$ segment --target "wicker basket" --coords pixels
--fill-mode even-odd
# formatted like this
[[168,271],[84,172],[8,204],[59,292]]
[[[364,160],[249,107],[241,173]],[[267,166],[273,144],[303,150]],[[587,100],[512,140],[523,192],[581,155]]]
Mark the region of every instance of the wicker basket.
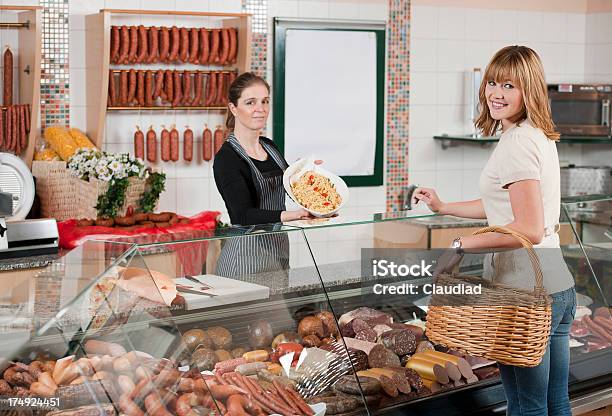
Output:
[[[33,161],[32,170],[37,182],[36,186],[41,205],[41,213],[43,217],[55,218],[59,221],[74,218],[97,218],[97,213],[95,207],[99,195],[104,194],[108,189],[108,183],[94,179],[86,181],[71,176],[66,166],[66,162],[51,162]],[[132,177],[128,179],[129,185],[126,191],[126,198],[123,206],[116,215],[125,215],[128,206],[138,207],[138,203],[145,190],[146,180]]]
[[[76,187],[77,194],[81,205],[78,218],[95,218],[98,216],[95,206],[97,204],[98,196],[106,193],[109,186],[108,182],[101,181],[93,178],[88,181],[81,180],[74,178],[77,182]],[[146,180],[133,177],[128,178],[129,184],[126,191],[124,204],[117,212],[117,216],[125,216],[128,206],[138,207],[140,199],[145,191]]]
[[59,221],[71,218],[77,218],[80,205],[77,200],[76,184],[66,167],[66,162],[62,161],[55,161],[51,162],[43,161],[34,161],[32,165],[32,171],[33,175],[36,179],[36,192],[40,200],[41,209],[41,213],[43,217],[55,218]]
[[539,364],[547,348],[551,323],[551,301],[543,287],[543,277],[538,257],[528,239],[512,230],[501,227],[487,227],[473,233],[497,232],[511,235],[518,239],[527,251],[535,274],[535,286],[533,292],[490,282],[484,279],[450,274],[443,274],[437,277],[436,285],[441,286],[470,285],[482,285],[482,294],[469,297],[458,295],[433,295],[427,312],[426,335],[433,342],[477,356],[493,360],[503,364],[524,367],[532,367]]

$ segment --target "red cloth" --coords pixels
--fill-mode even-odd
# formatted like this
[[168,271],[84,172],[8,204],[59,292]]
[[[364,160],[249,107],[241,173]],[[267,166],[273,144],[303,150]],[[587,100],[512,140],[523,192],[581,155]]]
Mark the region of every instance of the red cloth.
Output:
[[192,243],[177,243],[181,241],[199,239],[212,236],[217,225],[220,212],[214,211],[204,211],[189,218],[189,224],[177,224],[162,228],[143,228],[130,231],[121,230],[116,228],[99,226],[78,227],[75,219],[58,222],[59,242],[60,248],[70,250],[82,244],[87,240],[113,240],[119,242],[130,242],[143,245],[162,242],[170,243],[163,248],[176,252],[184,275],[201,274],[203,265],[206,259],[207,247],[207,241],[196,241]]

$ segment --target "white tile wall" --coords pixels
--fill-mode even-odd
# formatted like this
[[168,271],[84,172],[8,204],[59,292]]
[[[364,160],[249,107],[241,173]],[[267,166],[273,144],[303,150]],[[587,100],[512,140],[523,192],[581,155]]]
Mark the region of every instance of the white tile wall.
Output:
[[588,77],[594,77],[598,80],[603,80],[608,79],[608,82],[612,82],[612,13],[600,13],[596,14],[588,14],[586,17],[586,52],[587,58],[585,72]]
[[329,1],[329,17],[337,19],[361,19],[360,7],[354,7],[354,4],[352,3],[340,1]]
[[[612,13],[596,13],[594,14],[587,14],[585,19],[586,33],[585,51],[586,57],[584,66],[585,74],[585,81],[612,84]],[[586,165],[603,165],[612,166],[612,146],[606,145],[582,145],[581,164]]]
[[558,146],[558,154],[561,166],[566,166],[569,164],[574,164],[578,166],[583,164],[583,155],[588,148],[588,146],[583,147],[582,145],[576,144]]
[[[612,42],[612,33],[589,21],[584,13],[553,13],[528,11],[462,8],[458,7],[413,6],[411,12],[411,75],[409,166],[409,182],[437,187],[442,198],[448,200],[474,199],[478,196],[478,177],[493,148],[489,146],[464,145],[443,150],[440,144],[432,139],[433,134],[463,134],[473,132],[468,118],[465,76],[475,67],[484,68],[495,52],[502,47],[512,44],[522,44],[532,47],[541,55],[545,68],[547,80],[551,82],[581,82],[586,75],[585,58],[590,52],[585,43],[587,35],[606,42]],[[579,145],[567,151],[562,144],[559,151],[562,159],[581,160],[582,154]],[[593,53],[597,47],[593,46],[592,61],[606,69],[607,55],[603,58]],[[598,16],[604,26],[608,20]]]
[[311,18],[325,18],[329,17],[329,0],[298,0],[298,17]]
[[[437,27],[437,38],[440,39],[452,39],[450,40],[464,39],[466,30],[466,20],[465,22],[466,9],[462,8],[439,8],[437,15],[438,22]],[[430,31],[431,35],[436,32]]]
[[1,0],[0,4],[4,5],[19,6],[35,6],[39,5],[39,4],[38,0]]

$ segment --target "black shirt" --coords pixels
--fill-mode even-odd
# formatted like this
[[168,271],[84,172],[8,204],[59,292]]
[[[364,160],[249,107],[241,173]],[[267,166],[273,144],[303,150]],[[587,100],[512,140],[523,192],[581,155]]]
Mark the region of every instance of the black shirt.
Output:
[[[280,217],[282,210],[267,210],[257,208],[258,202],[257,191],[249,164],[237,153],[230,144],[226,141],[215,155],[213,169],[216,185],[225,203],[232,224],[249,225],[275,223],[280,222]],[[267,160],[261,161],[251,158],[257,168],[265,178],[271,175],[282,175],[282,170],[268,153]],[[267,143],[277,148],[272,140],[261,137]]]

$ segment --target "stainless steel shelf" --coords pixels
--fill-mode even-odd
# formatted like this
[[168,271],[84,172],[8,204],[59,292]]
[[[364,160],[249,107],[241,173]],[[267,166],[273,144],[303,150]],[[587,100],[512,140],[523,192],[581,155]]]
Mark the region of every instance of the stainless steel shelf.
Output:
[[[450,147],[454,147],[463,144],[478,144],[484,147],[499,141],[499,136],[489,136],[475,137],[471,135],[437,135],[432,138],[441,141],[442,149],[446,149]],[[612,144],[612,138],[608,136],[566,136],[562,135],[560,139],[559,143],[564,144]]]

